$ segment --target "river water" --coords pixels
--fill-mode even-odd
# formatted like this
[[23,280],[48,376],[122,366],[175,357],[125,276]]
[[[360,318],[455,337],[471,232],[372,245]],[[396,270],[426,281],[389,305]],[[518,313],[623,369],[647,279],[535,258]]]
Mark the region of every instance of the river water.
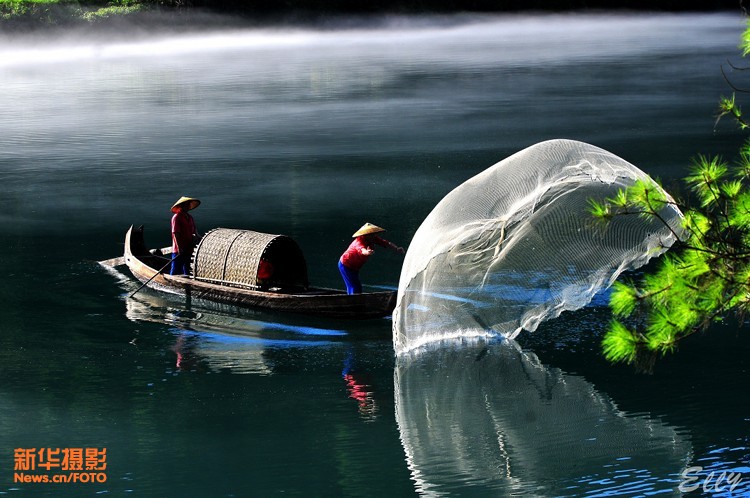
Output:
[[[469,341],[432,348],[420,355],[394,358],[389,321],[340,322],[186,303],[147,291],[128,297],[138,286],[128,275],[103,269],[96,261],[121,255],[124,232],[132,224],[145,224],[151,246],[168,245],[169,206],[183,194],[203,199],[195,215],[200,231],[219,226],[288,234],[302,245],[314,284],[342,287],[335,264],[354,230],[367,220],[388,227],[388,238],[405,246],[431,208],[452,188],[510,154],[544,139],[571,137],[610,150],[664,181],[671,191],[697,153],[731,158],[744,138],[728,121],[713,125],[718,97],[730,93],[719,68],[735,60],[743,22],[739,14],[669,15],[599,15],[391,18],[314,29],[286,27],[129,34],[57,33],[55,40],[21,36],[0,39],[0,183],[2,192],[0,262],[0,494],[12,496],[414,496],[615,496],[680,495],[679,486],[699,486],[698,495],[737,496],[750,493],[750,418],[746,398],[750,339],[731,321],[684,343],[677,355],[660,360],[652,376],[604,363],[597,346],[610,316],[602,301],[550,322],[514,343]],[[362,277],[371,288],[396,287],[400,257],[380,252],[367,264]],[[74,475],[63,456],[97,467],[92,483],[23,483],[17,475]]]

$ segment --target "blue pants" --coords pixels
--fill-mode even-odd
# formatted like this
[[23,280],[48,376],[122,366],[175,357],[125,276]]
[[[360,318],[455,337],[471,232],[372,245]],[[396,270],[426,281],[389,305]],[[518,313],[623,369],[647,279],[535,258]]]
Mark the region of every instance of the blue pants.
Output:
[[172,262],[170,270],[170,275],[185,275],[189,274],[189,262],[186,258],[181,255],[177,253],[172,253]]
[[346,286],[348,294],[362,294],[362,285],[359,278],[359,272],[351,269],[347,267],[339,260],[338,267]]

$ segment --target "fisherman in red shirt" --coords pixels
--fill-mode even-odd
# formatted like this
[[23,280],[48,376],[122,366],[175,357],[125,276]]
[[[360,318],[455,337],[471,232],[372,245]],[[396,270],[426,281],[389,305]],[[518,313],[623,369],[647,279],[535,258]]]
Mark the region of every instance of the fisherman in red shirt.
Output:
[[201,200],[183,196],[172,206],[171,210],[174,214],[171,221],[172,247],[172,263],[170,271],[170,275],[185,275],[189,273],[189,269],[190,261],[197,237],[197,232],[195,223],[193,217],[187,212],[200,206]]
[[359,278],[359,271],[373,253],[374,249],[373,245],[379,245],[390,249],[404,255],[404,249],[374,234],[382,232],[386,230],[370,223],[366,223],[358,231],[353,234],[354,240],[340,258],[338,266],[343,279],[346,285],[348,294],[358,294],[362,292],[362,285]]

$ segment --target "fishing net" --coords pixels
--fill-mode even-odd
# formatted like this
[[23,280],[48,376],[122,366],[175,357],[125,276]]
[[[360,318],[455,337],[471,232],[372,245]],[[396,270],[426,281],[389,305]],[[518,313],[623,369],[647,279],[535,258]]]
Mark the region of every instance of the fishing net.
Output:
[[442,199],[418,229],[406,255],[400,279],[398,299],[393,318],[395,351],[401,353],[431,341],[457,336],[499,334],[513,338],[523,330],[534,331],[542,321],[585,306],[600,290],[609,286],[625,270],[639,267],[671,246],[681,225],[682,213],[672,205],[665,206],[660,214],[668,225],[654,219],[636,216],[620,216],[607,223],[596,221],[590,212],[590,201],[610,198],[639,179],[653,182],[645,173],[616,155],[591,145],[569,140],[552,140],[537,144],[512,155],[462,184]]

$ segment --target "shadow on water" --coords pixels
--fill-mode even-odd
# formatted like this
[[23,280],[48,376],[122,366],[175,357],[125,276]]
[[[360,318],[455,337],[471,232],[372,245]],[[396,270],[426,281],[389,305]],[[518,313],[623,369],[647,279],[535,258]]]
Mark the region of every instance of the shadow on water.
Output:
[[692,447],[688,439],[656,417],[629,414],[620,410],[615,402],[583,378],[543,364],[533,353],[521,350],[513,341],[465,340],[398,357],[395,374],[396,415],[403,447],[416,489],[420,494],[437,495],[459,492],[464,496],[482,495],[491,489],[493,493],[550,496],[608,495],[666,493],[676,490],[679,475],[692,455]]

